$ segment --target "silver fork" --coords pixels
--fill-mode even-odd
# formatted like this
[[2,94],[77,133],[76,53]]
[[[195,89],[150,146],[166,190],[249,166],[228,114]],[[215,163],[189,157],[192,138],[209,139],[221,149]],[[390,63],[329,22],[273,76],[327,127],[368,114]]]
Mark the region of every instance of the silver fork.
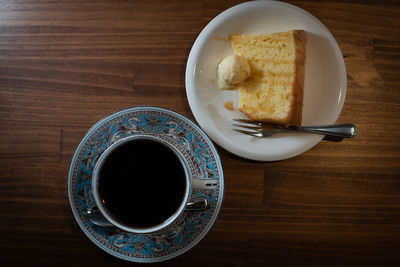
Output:
[[299,126],[301,127],[293,126],[285,127],[283,126],[243,119],[234,119],[234,121],[244,123],[246,124],[233,124],[233,126],[248,129],[248,130],[237,129],[233,129],[234,131],[252,136],[259,137],[268,137],[278,133],[285,132],[305,132],[321,134],[330,137],[343,139],[344,138],[353,138],[356,134],[356,127],[352,124],[337,124],[333,125],[311,126]]

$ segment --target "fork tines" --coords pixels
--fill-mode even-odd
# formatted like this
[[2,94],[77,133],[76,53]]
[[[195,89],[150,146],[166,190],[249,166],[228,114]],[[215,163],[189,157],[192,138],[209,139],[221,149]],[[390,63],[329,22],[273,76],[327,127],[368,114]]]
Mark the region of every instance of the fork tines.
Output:
[[[248,129],[248,130],[238,129],[233,128],[234,131],[244,134],[252,136],[259,137],[261,136],[260,130],[262,129],[262,123],[245,119],[232,119],[237,122],[246,123],[244,124],[237,124],[235,123],[231,124],[235,127],[238,127],[246,129]],[[251,131],[247,131],[250,130],[253,130]]]
[[249,131],[238,129],[234,129],[232,130],[243,134],[244,134],[256,137],[260,137],[263,135],[258,131],[260,130],[253,131]]
[[[251,120],[245,119],[233,119],[233,121],[244,123],[245,123],[244,125],[242,124],[233,124],[234,126],[241,127],[249,129],[278,129],[285,128],[284,126],[277,124],[270,123]],[[250,125],[245,125],[248,124],[250,124]]]
[[[274,129],[285,128],[281,125],[280,125],[269,123],[244,119],[233,119],[233,121],[242,123],[240,124],[235,123],[231,124],[235,127],[239,127],[244,129],[236,129],[234,128],[233,130],[240,133],[249,135],[257,137],[261,137],[263,136],[261,131],[264,129]],[[247,130],[242,130],[245,129]],[[252,131],[247,131],[250,130]]]
[[257,130],[262,129],[262,127],[258,125],[254,125],[252,126],[248,125],[238,124],[233,123],[232,125],[236,127],[239,127],[248,129],[253,130]]

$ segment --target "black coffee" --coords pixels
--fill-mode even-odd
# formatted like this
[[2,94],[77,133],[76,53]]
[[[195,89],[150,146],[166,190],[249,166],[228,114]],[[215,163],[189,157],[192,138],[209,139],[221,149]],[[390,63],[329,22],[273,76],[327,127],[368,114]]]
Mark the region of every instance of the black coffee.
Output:
[[132,140],[120,146],[110,153],[104,162],[99,174],[99,187],[100,197],[109,211],[117,221],[127,226],[139,228],[144,228],[159,225],[176,212],[183,200],[185,192],[186,184],[185,173],[180,160],[167,146],[154,141],[141,139],[143,140]]

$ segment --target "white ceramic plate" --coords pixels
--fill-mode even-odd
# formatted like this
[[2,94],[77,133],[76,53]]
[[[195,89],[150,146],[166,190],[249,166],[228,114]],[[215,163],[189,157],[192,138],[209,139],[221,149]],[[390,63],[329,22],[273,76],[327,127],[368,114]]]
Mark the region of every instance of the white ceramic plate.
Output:
[[238,111],[230,111],[224,108],[224,103],[232,100],[236,108],[238,100],[237,91],[219,90],[216,81],[216,68],[219,61],[227,55],[234,54],[228,40],[228,35],[232,33],[257,34],[279,32],[294,29],[303,29],[307,32],[306,63],[303,109],[303,125],[319,125],[335,123],[341,111],[346,96],[346,71],[342,54],[334,38],[326,27],[316,18],[302,9],[286,3],[273,1],[255,1],[241,4],[233,7],[221,13],[206,26],[195,41],[188,59],[186,71],[186,92],[191,109],[198,123],[209,136],[218,144],[232,153],[245,158],[262,161],[272,161],[286,159],[301,154],[315,145],[324,137],[316,134],[294,133],[279,134],[272,137],[262,139],[248,136],[232,131],[232,119],[246,117]]

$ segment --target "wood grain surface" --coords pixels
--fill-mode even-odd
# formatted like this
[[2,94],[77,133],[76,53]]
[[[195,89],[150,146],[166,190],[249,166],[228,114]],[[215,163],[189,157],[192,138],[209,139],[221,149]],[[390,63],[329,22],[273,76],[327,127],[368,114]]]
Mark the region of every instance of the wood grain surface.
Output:
[[[0,266],[120,266],[134,265],[106,254],[86,238],[74,219],[68,202],[67,177],[70,160],[79,141],[90,127],[101,118],[117,110],[138,105],[155,105],[172,109],[194,120],[186,98],[184,76],[187,58],[195,39],[206,24],[219,13],[241,1],[122,1],[78,0],[62,1],[36,0],[0,1]],[[347,97],[338,123],[354,123],[358,129],[357,138],[339,143],[324,141],[305,153],[294,158],[277,162],[254,162],[237,157],[217,146],[225,173],[226,192],[221,212],[213,228],[199,244],[183,255],[164,263],[165,265],[280,266],[294,265],[299,266],[400,266],[400,5],[398,1],[289,1],[314,15],[333,33],[344,55],[348,78]]]

